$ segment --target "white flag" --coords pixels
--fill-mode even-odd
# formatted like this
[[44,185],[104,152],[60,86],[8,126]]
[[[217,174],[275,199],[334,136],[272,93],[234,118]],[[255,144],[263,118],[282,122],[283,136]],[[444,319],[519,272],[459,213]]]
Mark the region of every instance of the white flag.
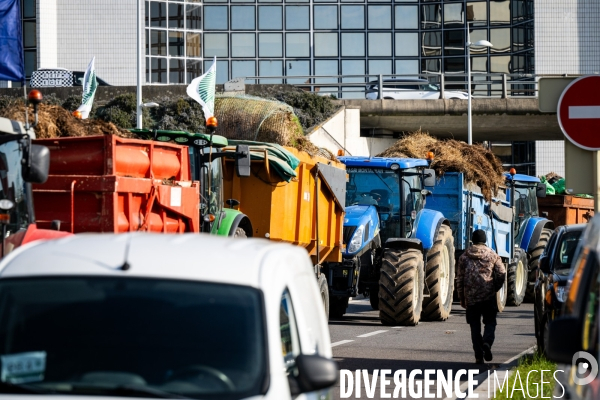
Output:
[[201,105],[203,110],[204,116],[206,120],[210,117],[214,116],[215,90],[216,78],[216,57],[215,57],[212,65],[206,72],[206,73],[197,78],[193,79],[187,88],[187,94]]
[[95,71],[94,67],[95,57],[93,57],[86,70],[84,77],[83,83],[83,87],[82,104],[77,110],[81,112],[82,119],[87,119],[91,110],[95,94],[97,87],[97,83]]

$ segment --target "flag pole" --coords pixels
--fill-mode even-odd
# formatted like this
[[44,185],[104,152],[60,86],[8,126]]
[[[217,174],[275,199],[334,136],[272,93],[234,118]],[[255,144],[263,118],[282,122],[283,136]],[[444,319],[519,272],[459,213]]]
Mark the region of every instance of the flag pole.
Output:
[[142,129],[142,48],[142,34],[141,11],[142,4],[141,0],[137,0],[137,57],[137,88],[136,93],[137,101],[136,114],[137,118],[136,129]]

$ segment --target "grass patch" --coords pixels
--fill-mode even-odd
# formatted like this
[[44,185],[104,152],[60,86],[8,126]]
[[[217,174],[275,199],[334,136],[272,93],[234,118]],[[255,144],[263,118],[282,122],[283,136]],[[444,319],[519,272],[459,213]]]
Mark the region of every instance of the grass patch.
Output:
[[[512,369],[512,373],[508,380],[508,392],[506,386],[502,389],[502,393],[497,390],[494,398],[502,400],[508,399],[519,400],[542,398],[548,398],[552,397],[555,382],[553,375],[556,368],[556,364],[548,360],[542,355],[535,353],[536,354],[526,356],[521,359],[518,366]],[[543,371],[543,379],[544,383],[542,386],[542,376],[541,371]],[[492,380],[489,385],[495,385]]]

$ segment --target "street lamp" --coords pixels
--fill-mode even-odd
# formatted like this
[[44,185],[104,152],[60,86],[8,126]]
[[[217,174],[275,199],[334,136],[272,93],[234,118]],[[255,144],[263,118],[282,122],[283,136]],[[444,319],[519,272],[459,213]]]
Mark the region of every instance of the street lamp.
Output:
[[474,43],[470,43],[470,34],[468,21],[466,25],[467,31],[467,41],[466,45],[467,55],[467,63],[468,75],[467,79],[468,91],[468,144],[472,146],[472,110],[471,87],[471,61],[470,50],[471,46],[486,47],[493,47],[492,43],[486,40],[480,40]]

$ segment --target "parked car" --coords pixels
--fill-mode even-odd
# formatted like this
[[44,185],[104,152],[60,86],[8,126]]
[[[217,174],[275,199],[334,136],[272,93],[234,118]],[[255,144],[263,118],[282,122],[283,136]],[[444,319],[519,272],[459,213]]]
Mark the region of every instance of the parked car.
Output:
[[[79,71],[72,71],[62,68],[43,68],[33,72],[30,81],[30,87],[61,87],[82,86],[85,72]],[[110,86],[107,82],[96,76],[96,80],[99,86]]]
[[85,234],[50,242],[39,242],[17,249],[0,263],[0,355],[2,362],[0,393],[39,395],[50,393],[66,399],[68,395],[112,397],[178,397],[209,399],[292,399],[325,398],[337,379],[337,368],[333,360],[326,317],[310,260],[306,251],[295,246],[258,239],[243,240],[194,234],[170,235],[134,233],[130,234]]
[[547,339],[547,327],[550,322],[561,314],[561,310],[566,298],[566,287],[576,249],[579,243],[581,235],[587,224],[578,224],[560,226],[554,230],[540,258],[538,275],[534,289],[534,311],[535,333],[539,352],[544,352]]
[[600,302],[600,215],[596,215],[588,225],[581,237],[579,246],[575,256],[567,287],[567,294],[562,311],[562,315],[550,323],[548,331],[548,340],[546,344],[546,352],[549,359],[558,363],[557,370],[563,370],[564,373],[557,372],[556,377],[561,385],[555,385],[555,398],[560,398],[577,400],[600,399],[600,377],[597,373],[600,347]]
[[[439,85],[431,83],[426,79],[407,78],[401,79],[387,79],[383,80],[382,98],[385,99],[441,99],[441,93]],[[366,99],[372,99],[374,100],[378,98],[379,86],[377,81],[371,81],[366,91]],[[468,99],[467,93],[458,91],[444,91],[444,99]]]

